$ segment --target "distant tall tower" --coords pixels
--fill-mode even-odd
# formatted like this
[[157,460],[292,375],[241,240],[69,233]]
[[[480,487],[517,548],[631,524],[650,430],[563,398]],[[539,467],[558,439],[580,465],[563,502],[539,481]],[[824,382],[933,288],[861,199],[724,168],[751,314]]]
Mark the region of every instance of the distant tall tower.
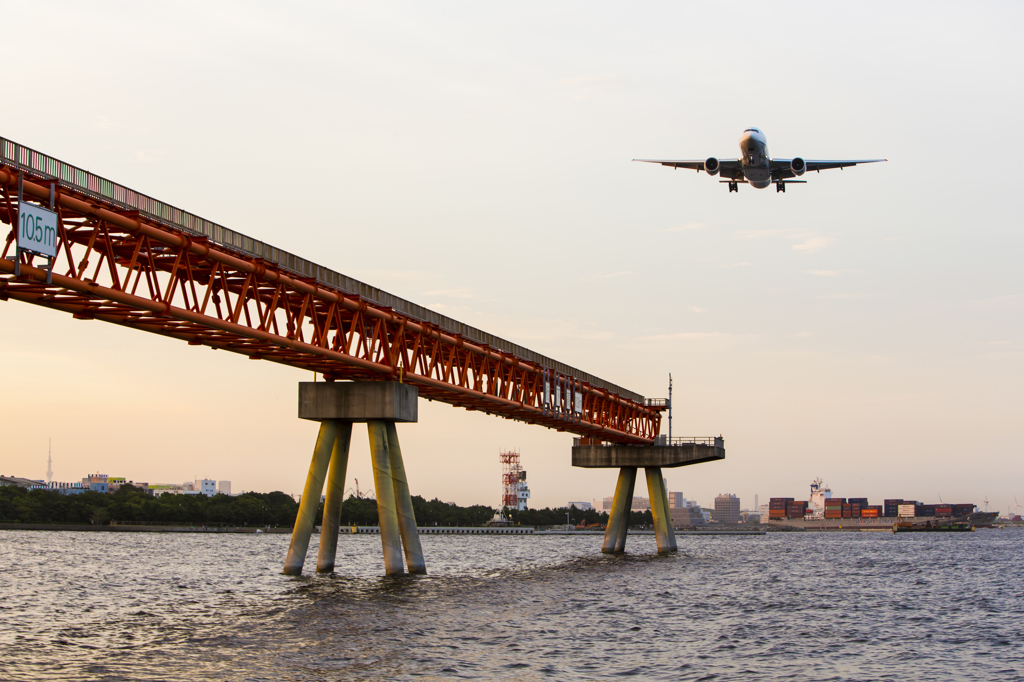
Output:
[[518,451],[512,450],[510,451],[500,451],[499,456],[500,461],[503,465],[502,480],[502,498],[501,507],[510,509],[523,510],[527,509],[527,500],[529,496],[529,490],[526,480],[526,472],[521,465],[520,455]]
[[50,438],[48,444],[48,456],[47,479],[48,484],[52,482],[53,473],[52,470],[52,438]]

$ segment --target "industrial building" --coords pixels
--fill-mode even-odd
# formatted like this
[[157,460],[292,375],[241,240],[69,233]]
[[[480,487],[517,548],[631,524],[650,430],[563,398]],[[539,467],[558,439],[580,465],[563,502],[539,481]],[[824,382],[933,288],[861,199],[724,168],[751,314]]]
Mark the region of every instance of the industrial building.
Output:
[[740,499],[736,496],[732,494],[721,494],[716,497],[714,510],[712,516],[713,520],[719,523],[740,523]]

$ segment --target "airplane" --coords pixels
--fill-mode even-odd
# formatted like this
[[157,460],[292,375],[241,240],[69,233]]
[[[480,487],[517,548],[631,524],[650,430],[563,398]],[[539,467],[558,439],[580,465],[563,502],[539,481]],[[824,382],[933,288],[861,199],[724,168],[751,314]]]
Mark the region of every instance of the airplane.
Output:
[[666,160],[632,159],[639,162],[656,163],[670,167],[691,169],[707,172],[710,176],[721,175],[720,183],[727,183],[729,192],[738,192],[738,185],[742,183],[758,189],[763,189],[775,182],[778,192],[786,192],[786,184],[803,183],[807,181],[790,179],[803,176],[807,171],[818,171],[867,163],[884,162],[888,159],[850,160],[806,160],[800,157],[789,159],[777,159],[769,157],[765,134],[757,128],[747,128],[741,136],[739,144],[742,155],[739,159],[718,159],[712,156],[704,160]]

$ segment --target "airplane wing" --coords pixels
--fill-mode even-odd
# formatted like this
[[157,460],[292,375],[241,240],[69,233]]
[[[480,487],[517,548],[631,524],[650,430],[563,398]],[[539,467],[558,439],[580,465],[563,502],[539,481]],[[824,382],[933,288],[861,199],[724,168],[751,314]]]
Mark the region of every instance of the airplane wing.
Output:
[[[691,169],[699,172],[705,170],[705,164],[706,160],[661,160],[633,159],[633,161],[659,164],[665,166],[677,168]],[[735,178],[742,175],[740,171],[740,161],[737,159],[719,159],[720,169],[719,174],[727,178]]]
[[[887,161],[887,159],[853,160],[821,160],[805,159],[806,167],[806,172],[817,171],[854,166],[861,164],[881,162]],[[773,158],[771,161],[771,171],[773,180],[797,177],[791,169],[792,159],[777,159]]]

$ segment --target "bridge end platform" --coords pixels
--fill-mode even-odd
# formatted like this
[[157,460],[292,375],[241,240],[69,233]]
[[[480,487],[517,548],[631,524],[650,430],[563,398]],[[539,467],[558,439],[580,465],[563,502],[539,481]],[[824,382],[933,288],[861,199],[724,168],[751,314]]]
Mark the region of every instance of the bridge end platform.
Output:
[[725,459],[724,439],[720,437],[671,439],[660,437],[650,446],[596,443],[588,439],[576,438],[572,449],[572,466],[587,468],[616,468],[620,469],[602,549],[606,553],[620,553],[624,551],[638,468],[644,468],[649,492],[656,539],[659,553],[676,552],[677,547],[662,469],[684,466]]

